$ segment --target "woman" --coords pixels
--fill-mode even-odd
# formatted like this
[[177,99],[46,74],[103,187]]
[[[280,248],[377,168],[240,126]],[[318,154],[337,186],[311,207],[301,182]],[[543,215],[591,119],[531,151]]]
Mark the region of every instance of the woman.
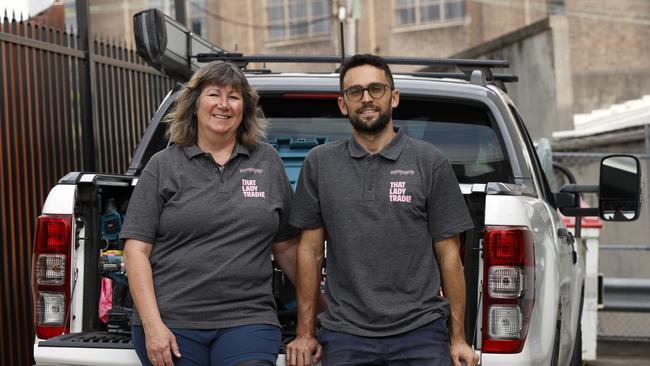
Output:
[[292,281],[295,271],[295,239],[299,232],[287,225],[291,195],[291,189],[280,158],[274,148],[263,142],[266,124],[257,112],[258,97],[238,68],[229,63],[213,62],[197,71],[181,92],[174,110],[168,118],[170,139],[174,145],[154,155],[144,169],[132,196],[120,237],[127,240],[124,253],[130,288],[136,307],[133,318],[133,340],[138,356],[144,365],[274,365],[281,342],[281,335],[271,288],[272,274],[271,253]]

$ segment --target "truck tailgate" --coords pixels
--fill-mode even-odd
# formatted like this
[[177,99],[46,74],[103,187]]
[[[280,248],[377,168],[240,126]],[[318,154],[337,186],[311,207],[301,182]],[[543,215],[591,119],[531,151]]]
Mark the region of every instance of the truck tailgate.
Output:
[[[141,364],[132,345],[130,336],[124,336],[99,332],[90,333],[76,333],[64,335],[47,340],[36,341],[34,348],[34,354],[36,365],[41,366],[81,366],[140,366]],[[286,359],[283,346],[276,363],[277,366],[286,366]],[[313,366],[319,366],[319,362]]]
[[75,333],[61,336],[46,340],[37,341],[34,346],[34,358],[37,365],[53,365],[66,366],[70,365],[117,366],[137,366],[141,364],[134,350],[129,336],[112,335],[102,332],[94,332],[90,333]]

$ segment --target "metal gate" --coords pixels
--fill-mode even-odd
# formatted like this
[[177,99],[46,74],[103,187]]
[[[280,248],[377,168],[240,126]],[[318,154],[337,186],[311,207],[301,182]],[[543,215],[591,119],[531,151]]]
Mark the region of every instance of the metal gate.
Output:
[[[156,107],[173,84],[171,80],[146,65],[133,51],[118,43],[94,40],[92,59],[95,72],[91,83],[84,77],[82,70],[88,61],[80,48],[78,35],[40,22],[10,19],[6,13],[0,22],[0,170],[0,234],[2,277],[0,285],[0,311],[2,318],[0,336],[0,365],[32,365],[32,307],[29,278],[34,223],[49,189],[67,172],[88,169],[83,152],[89,148],[97,159],[89,165],[104,173],[124,173],[132,153]],[[93,124],[90,129],[85,128],[84,116],[91,112]],[[85,96],[91,96],[90,103],[83,102]]]

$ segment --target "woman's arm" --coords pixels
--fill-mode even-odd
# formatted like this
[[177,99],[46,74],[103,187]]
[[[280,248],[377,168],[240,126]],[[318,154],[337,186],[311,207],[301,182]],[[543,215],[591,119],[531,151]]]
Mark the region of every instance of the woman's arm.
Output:
[[164,324],[161,319],[154,291],[152,270],[149,260],[149,256],[152,250],[152,244],[132,239],[126,241],[124,252],[124,259],[131,293],[145,332],[147,352],[149,358],[152,363],[157,365],[174,366],[171,355],[172,351],[175,357],[180,357],[181,355],[173,333]]

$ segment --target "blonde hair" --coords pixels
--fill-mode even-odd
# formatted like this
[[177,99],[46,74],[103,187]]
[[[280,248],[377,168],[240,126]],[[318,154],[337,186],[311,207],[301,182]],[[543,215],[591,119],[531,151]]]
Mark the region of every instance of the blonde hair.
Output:
[[266,136],[267,123],[258,107],[259,96],[255,90],[251,87],[242,71],[236,66],[228,62],[214,61],[207,64],[195,72],[191,79],[185,84],[177,100],[173,111],[164,118],[169,123],[168,134],[170,141],[181,146],[191,146],[197,142],[197,118],[195,114],[198,99],[205,87],[214,85],[231,87],[238,92],[242,94],[244,107],[242,121],[237,132],[237,141],[250,149],[254,149],[260,141],[264,140]]

